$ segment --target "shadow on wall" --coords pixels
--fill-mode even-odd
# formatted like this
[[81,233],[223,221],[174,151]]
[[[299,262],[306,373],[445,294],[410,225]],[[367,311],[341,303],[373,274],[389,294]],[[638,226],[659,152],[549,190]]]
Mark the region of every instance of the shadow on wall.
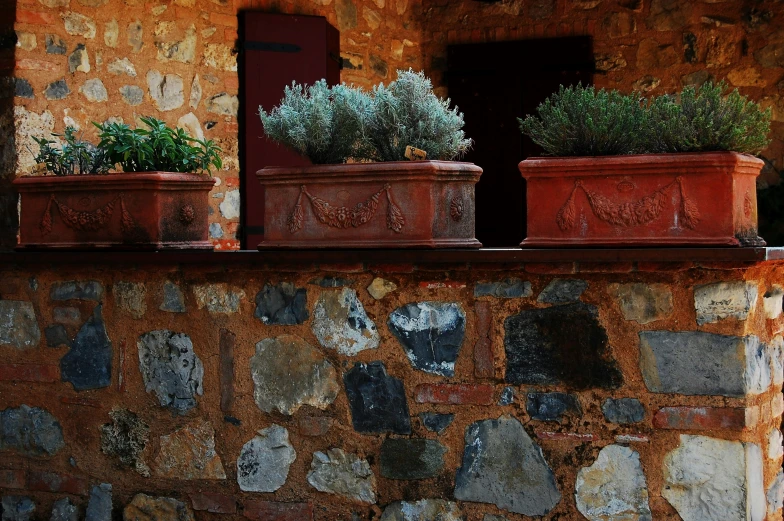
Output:
[[0,134],[2,141],[0,148],[0,250],[12,249],[16,245],[18,224],[17,195],[11,183],[15,176],[16,154],[14,119],[14,106],[15,84],[13,76],[15,60],[15,46],[17,41],[14,25],[17,0],[4,0],[0,5]]

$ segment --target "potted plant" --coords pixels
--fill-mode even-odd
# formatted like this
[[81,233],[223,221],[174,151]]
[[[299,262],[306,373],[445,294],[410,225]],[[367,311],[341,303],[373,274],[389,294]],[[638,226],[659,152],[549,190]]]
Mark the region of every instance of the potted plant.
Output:
[[[73,128],[66,128],[64,135],[53,135],[64,140],[61,146],[47,139],[37,139],[40,149],[36,159],[48,175],[20,177],[14,181],[20,195],[20,249],[213,249],[208,237],[208,194],[214,184],[209,169],[221,167],[220,150],[213,142],[192,138],[181,129],[174,130],[155,118],[141,118],[148,129],[132,129],[121,123],[95,124],[100,130],[100,143],[96,146],[78,139]],[[117,166],[121,173],[108,173]]]
[[679,96],[663,95],[648,101],[637,96],[579,86],[562,89],[538,107],[538,114],[520,121],[521,129],[551,157],[528,158],[518,166],[527,183],[527,236],[522,247],[578,246],[765,245],[757,233],[757,206],[755,180],[764,162],[750,155],[765,148],[770,125],[770,110],[763,111],[735,90],[725,96],[726,85],[707,83],[700,88],[686,87]]
[[323,80],[309,87],[294,84],[286,89],[282,102],[268,113],[260,107],[260,115],[267,137],[288,146],[308,158],[315,165],[302,167],[267,167],[257,172],[257,177],[265,187],[265,238],[258,248],[400,248],[482,247],[474,236],[474,187],[482,171],[474,164],[451,161],[466,152],[472,143],[463,135],[463,115],[434,94],[429,80],[421,73],[398,71],[398,78],[387,86],[378,85],[371,94],[345,84],[329,87]]

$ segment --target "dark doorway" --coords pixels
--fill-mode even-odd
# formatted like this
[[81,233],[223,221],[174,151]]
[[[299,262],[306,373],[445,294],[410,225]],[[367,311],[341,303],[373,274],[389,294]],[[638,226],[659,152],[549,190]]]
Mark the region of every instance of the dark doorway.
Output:
[[486,247],[517,246],[525,236],[525,186],[517,167],[518,163],[527,157],[538,155],[542,150],[519,132],[517,118],[534,112],[537,106],[562,85],[593,83],[594,62],[591,37],[576,37],[477,44],[453,45],[449,47],[447,79],[450,99],[465,115],[465,128],[467,136],[474,139],[474,148],[464,159],[482,167],[484,171],[476,189],[476,237]]
[[244,104],[240,129],[242,201],[242,248],[255,249],[263,237],[264,209],[264,192],[255,175],[256,171],[266,166],[295,166],[309,164],[308,160],[292,151],[265,138],[258,113],[260,106],[268,111],[280,102],[285,88],[295,82],[302,84],[311,84],[324,78],[331,86],[340,82],[339,33],[324,17],[278,14],[248,11],[240,14],[240,38],[242,53],[240,76],[240,96]]

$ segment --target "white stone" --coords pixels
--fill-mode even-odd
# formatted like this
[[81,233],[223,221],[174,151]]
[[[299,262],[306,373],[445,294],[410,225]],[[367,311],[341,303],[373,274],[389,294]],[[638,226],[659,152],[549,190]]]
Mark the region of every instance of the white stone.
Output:
[[186,133],[192,137],[202,140],[205,138],[198,118],[191,112],[189,112],[178,119],[177,124],[178,128],[184,129]]
[[112,74],[120,75],[124,74],[131,77],[136,77],[137,75],[135,68],[131,61],[127,57],[120,59],[116,59],[107,66],[107,71]]
[[726,318],[735,318],[739,320],[746,320],[756,307],[758,292],[758,284],[754,281],[737,281],[733,282],[722,282],[703,285],[696,287],[694,293],[694,299],[698,325],[713,323]]
[[321,452],[314,452],[310,471],[307,476],[308,483],[319,491],[342,496],[361,502],[371,504],[376,502],[375,489],[376,484],[375,477],[367,461],[337,448],[332,448],[325,453]]
[[[421,500],[412,502],[404,501],[397,501],[387,505],[379,521],[462,521],[465,519],[456,502],[439,499],[423,499]],[[483,521],[494,521],[493,517],[500,521],[506,521],[506,518],[499,516],[493,516],[485,515]]]
[[26,51],[30,51],[36,48],[37,44],[37,39],[35,34],[22,31],[16,31],[17,41],[16,46]]
[[26,110],[22,105],[13,105],[14,115],[15,147],[2,147],[3,157],[13,149],[16,151],[16,171],[22,173],[28,173],[36,166],[35,157],[39,151],[39,146],[32,137],[52,139],[51,133],[54,129],[55,119],[52,113],[47,110],[40,114]]
[[663,466],[664,482],[661,495],[678,511],[683,521],[763,521],[766,508],[762,469],[762,452],[758,445],[701,436],[681,434],[679,446],[665,456]]
[[175,74],[168,74],[164,75],[156,70],[150,70],[147,74],[147,82],[150,94],[158,109],[162,111],[168,111],[176,109],[182,106],[184,102],[183,83],[182,78]]
[[237,70],[237,61],[236,57],[232,52],[231,47],[223,44],[205,44],[204,49],[203,60],[205,65],[222,70],[236,72]]
[[380,340],[378,332],[374,323],[367,315],[361,302],[358,298],[355,290],[348,288],[344,288],[340,291],[328,291],[321,294],[314,308],[311,326],[313,333],[322,345],[327,348],[336,350],[339,354],[353,356],[366,349],[377,349]]
[[591,521],[621,520],[626,521],[651,521],[652,517],[649,505],[649,496],[645,476],[641,467],[639,453],[627,447],[618,445],[609,445],[602,449],[593,465],[583,468],[578,472],[575,489],[575,497],[578,510]]
[[780,470],[779,471],[767,492],[767,504],[768,514],[773,515],[784,507],[784,471]]
[[80,88],[79,91],[89,102],[106,102],[108,99],[108,94],[104,85],[100,79],[95,78],[86,81]]
[[96,35],[97,27],[95,21],[91,18],[81,14],[69,11],[60,15],[64,22],[66,32],[71,35],[79,35],[92,40]]
[[192,82],[190,95],[189,100],[189,105],[193,110],[197,109],[202,97],[202,88],[200,84],[199,75],[195,74]]
[[274,424],[269,427],[258,431],[258,435],[244,445],[237,461],[237,480],[241,490],[252,492],[274,492],[284,485],[289,473],[289,468],[296,458],[296,452],[290,443],[288,431],[282,426]]
[[211,313],[232,314],[239,311],[240,303],[246,296],[245,292],[240,288],[223,283],[194,285],[192,289],[199,309],[205,308]]
[[372,297],[377,300],[383,299],[387,295],[397,289],[397,285],[393,282],[384,279],[376,276],[367,288],[367,290]]
[[119,35],[119,27],[118,23],[116,19],[112,19],[112,20],[104,24],[104,42],[106,46],[113,48],[117,46]]
[[240,194],[239,190],[232,190],[227,192],[223,202],[219,205],[219,209],[223,217],[227,219],[235,219],[239,217],[240,213]]
[[195,25],[191,24],[190,27],[186,30],[183,38],[179,40],[175,40],[167,37],[168,29],[159,29],[162,24],[173,24],[173,22],[161,22],[156,25],[155,36],[155,46],[158,48],[157,59],[162,62],[173,61],[184,63],[193,63],[195,56],[197,38]]
[[772,289],[765,293],[763,300],[763,307],[765,315],[768,320],[772,320],[777,318],[782,314],[784,303],[784,288],[778,285],[774,285]]
[[211,97],[205,100],[205,106],[208,112],[229,116],[237,116],[239,105],[239,101],[237,96],[222,92]]
[[769,460],[776,460],[784,455],[784,437],[779,429],[774,427],[771,431],[768,437],[768,451],[767,455]]

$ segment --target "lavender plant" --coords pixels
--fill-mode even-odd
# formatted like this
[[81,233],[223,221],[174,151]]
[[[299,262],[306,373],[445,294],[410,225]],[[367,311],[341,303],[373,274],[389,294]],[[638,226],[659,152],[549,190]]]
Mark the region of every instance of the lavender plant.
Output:
[[36,163],[45,165],[46,170],[58,176],[100,174],[105,174],[113,166],[105,150],[77,137],[75,128],[67,126],[63,134],[51,134],[64,142],[58,147],[55,141],[44,138],[32,137],[39,146],[39,151],[35,158]]

